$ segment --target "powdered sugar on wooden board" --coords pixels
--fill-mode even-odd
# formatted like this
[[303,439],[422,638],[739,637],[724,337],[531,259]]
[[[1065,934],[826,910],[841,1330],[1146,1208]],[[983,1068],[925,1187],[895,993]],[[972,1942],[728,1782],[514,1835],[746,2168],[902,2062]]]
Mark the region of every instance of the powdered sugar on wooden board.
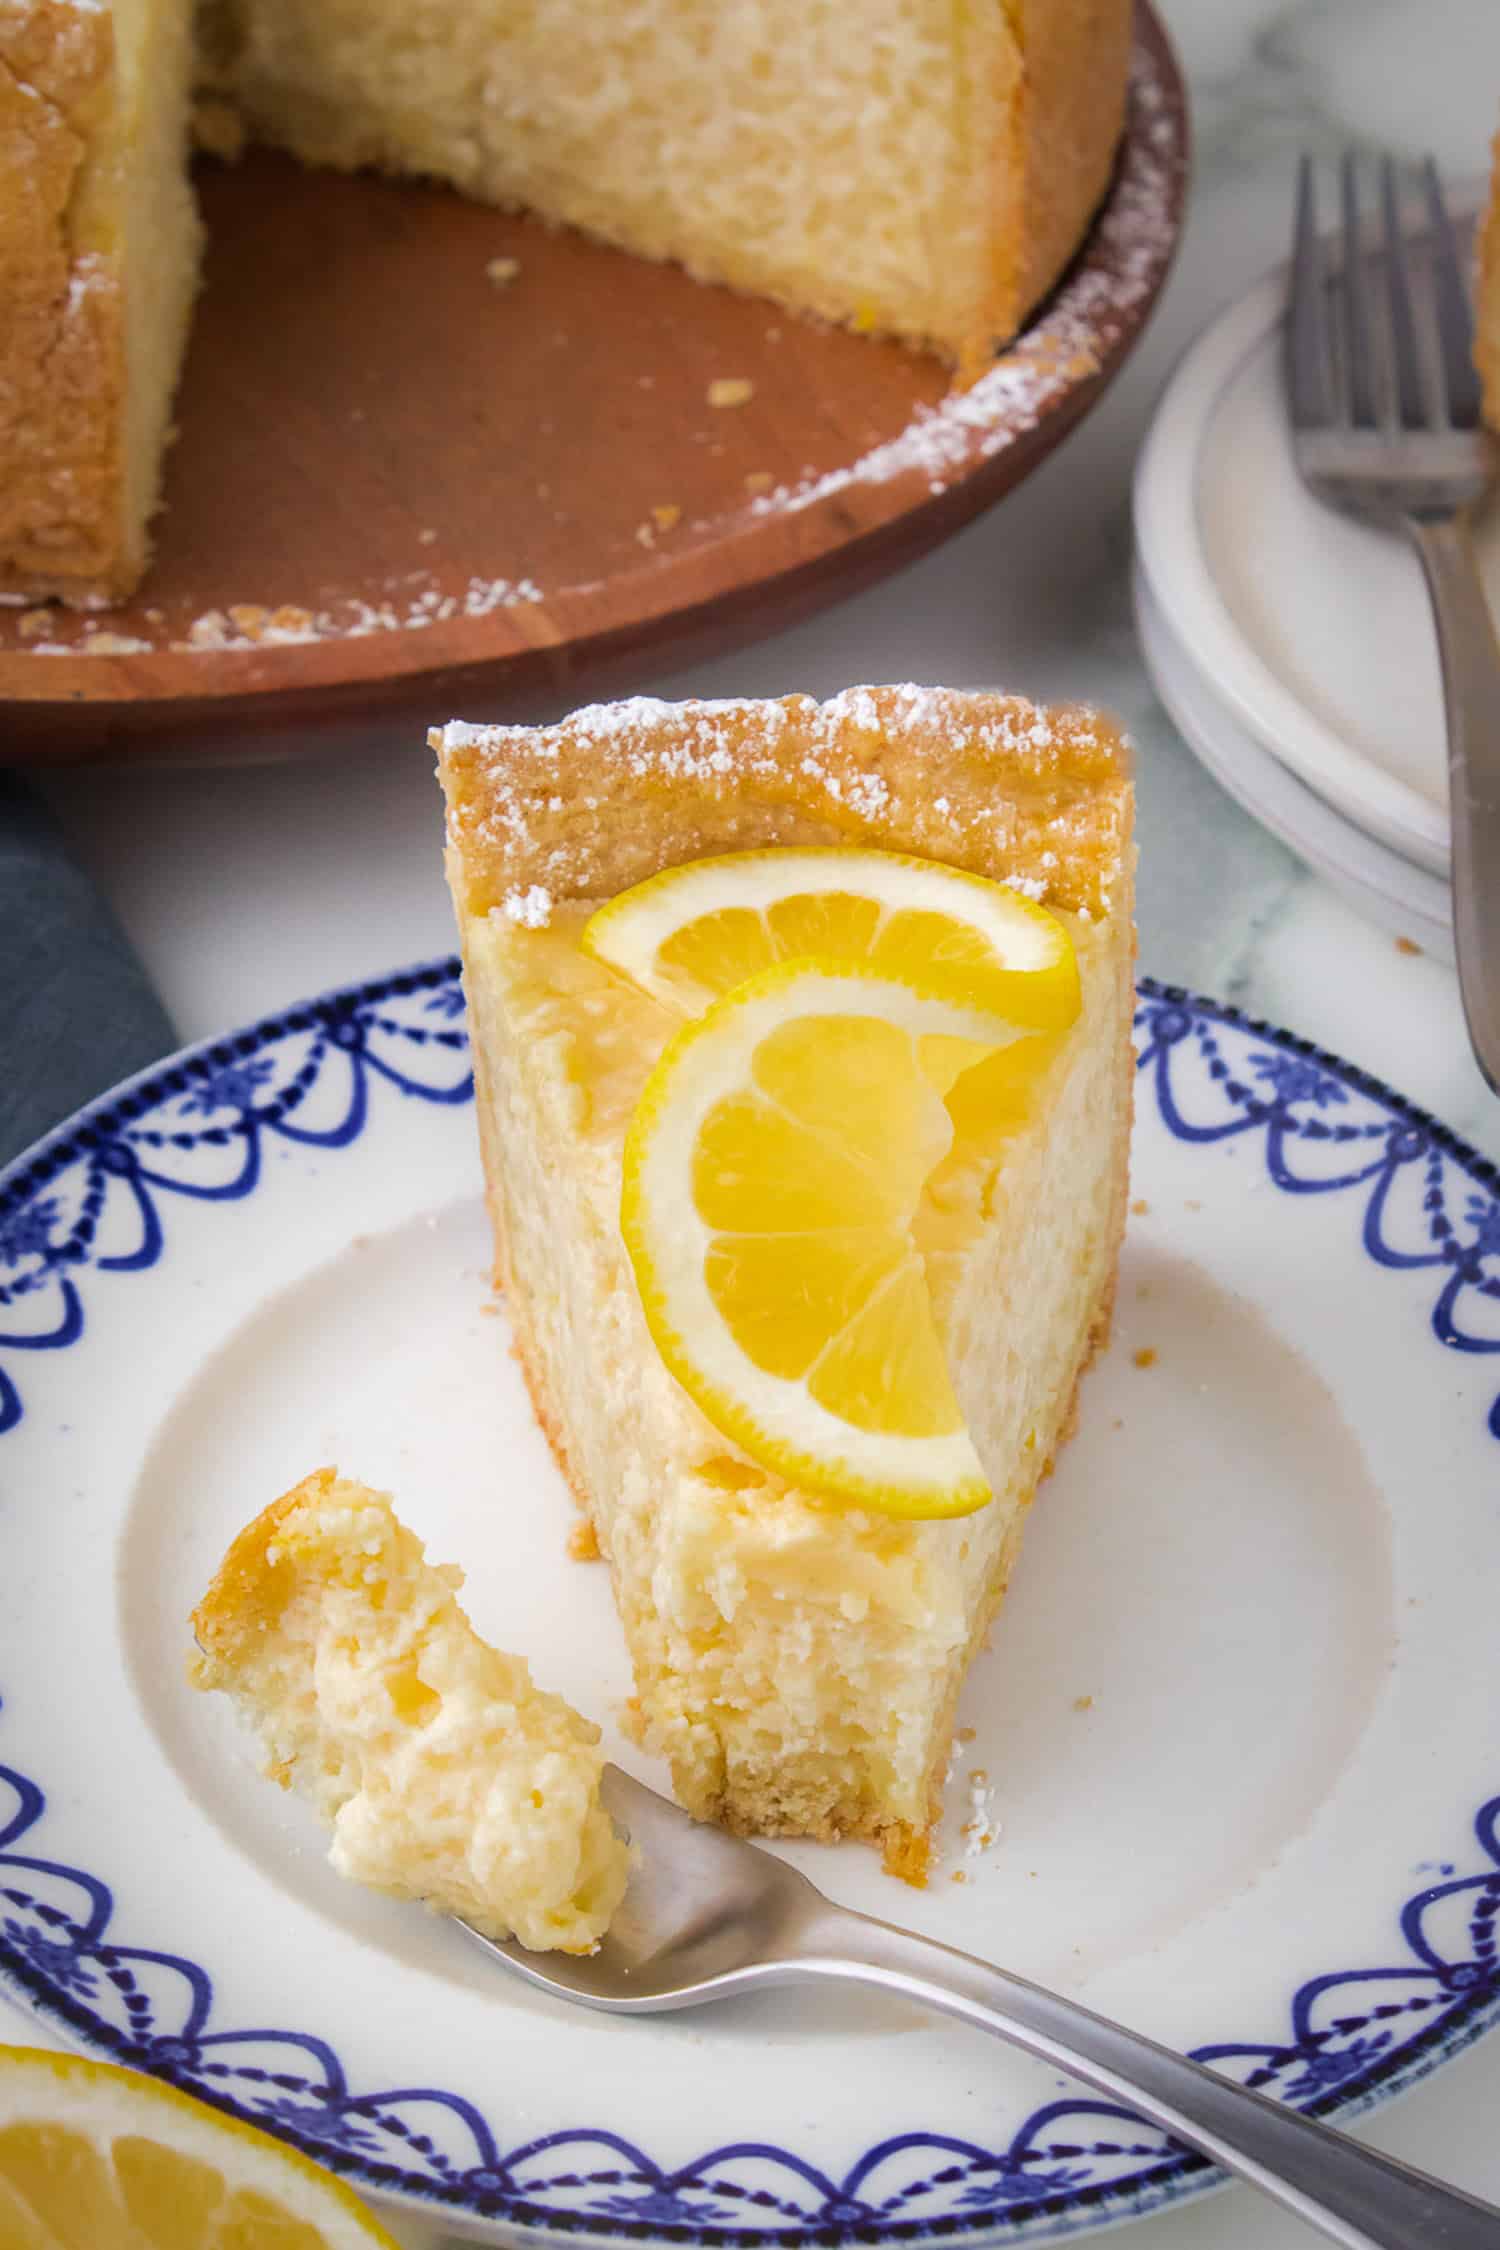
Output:
[[1094,239],[1104,257],[1083,263],[1052,300],[1038,326],[1025,332],[970,389],[952,392],[934,407],[921,406],[904,431],[849,465],[782,486],[752,500],[749,512],[760,515],[804,509],[858,484],[881,483],[915,472],[925,472],[931,494],[942,494],[956,474],[994,456],[1031,429],[1069,388],[1095,373],[1129,312],[1154,289],[1171,246],[1180,161],[1176,126],[1168,108],[1166,86],[1155,58],[1138,48],[1132,65],[1131,126],[1120,173]]

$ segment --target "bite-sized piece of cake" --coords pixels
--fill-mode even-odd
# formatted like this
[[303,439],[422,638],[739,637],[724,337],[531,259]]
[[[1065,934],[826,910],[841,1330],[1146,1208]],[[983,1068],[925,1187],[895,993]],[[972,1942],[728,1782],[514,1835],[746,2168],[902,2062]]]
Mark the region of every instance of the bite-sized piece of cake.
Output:
[[603,1760],[597,1728],[533,1683],[525,1661],[496,1651],[476,1634],[456,1597],[461,1571],[426,1563],[421,1543],[397,1521],[389,1498],[324,1468],[267,1508],[237,1537],[192,1619],[200,1651],[192,1668],[196,1686],[225,1691],[257,1735],[269,1776],[307,1798],[333,1831],[330,1861],[345,1876],[460,1917],[498,1940],[513,1935],[532,1950],[587,1950],[600,1939],[627,1886],[630,1855],[598,1799]]
[[385,0],[332,8],[325,0],[216,0],[208,19],[210,65],[258,138],[279,143],[312,163],[432,174],[480,198],[531,209],[645,256],[678,260],[699,277],[773,295],[798,308],[927,343],[972,371],[1017,327],[1065,266],[1106,186],[1124,116],[1131,0],[863,0],[859,8],[809,8],[800,0],[652,0],[623,9],[564,0],[429,0],[419,9]]
[[143,571],[198,266],[199,228],[186,175],[186,138],[192,59],[193,0],[0,0],[0,598],[60,598],[80,606],[99,606],[128,594]]
[[[1078,1377],[1107,1329],[1124,1210],[1132,1075],[1132,807],[1127,750],[1111,722],[1082,708],[1046,711],[1016,698],[890,687],[813,700],[594,707],[550,728],[450,726],[433,737],[448,805],[448,869],[463,944],[482,1150],[501,1286],[539,1417],[611,1568],[648,1740],[667,1755],[684,1805],[741,1831],[871,1838],[903,1872],[922,1868],[962,1678],[1006,1587],[1036,1483],[1071,1427]],[[939,1234],[942,1334],[954,1391],[993,1499],[949,1520],[911,1520],[789,1481],[723,1433],[669,1371],[649,1329],[620,1225],[626,1142],[646,1081],[683,1018],[579,946],[592,908],[664,869],[734,851],[872,845],[990,877],[1051,908],[1077,956],[1077,1010],[971,1196],[965,1173]]]
[[1493,143],[1491,188],[1487,208],[1480,218],[1476,244],[1476,328],[1475,357],[1484,391],[1484,413],[1491,427],[1500,433],[1500,134]]

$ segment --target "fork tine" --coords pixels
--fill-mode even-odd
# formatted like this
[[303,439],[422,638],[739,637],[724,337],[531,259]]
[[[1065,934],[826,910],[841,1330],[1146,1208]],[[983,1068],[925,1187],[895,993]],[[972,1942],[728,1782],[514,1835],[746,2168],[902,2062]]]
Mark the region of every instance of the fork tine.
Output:
[[1322,248],[1317,231],[1313,171],[1310,158],[1304,154],[1299,163],[1291,289],[1285,337],[1285,376],[1292,426],[1313,429],[1327,426],[1336,419],[1331,364],[1331,342]]
[[1379,419],[1375,382],[1376,349],[1366,265],[1360,239],[1360,218],[1355,154],[1346,149],[1341,166],[1341,192],[1343,223],[1343,295],[1346,349],[1346,380],[1351,422],[1357,427],[1374,427]]
[[1428,157],[1423,168],[1431,227],[1433,258],[1433,284],[1448,420],[1455,429],[1477,429],[1480,418],[1480,391],[1473,359],[1473,325],[1460,257],[1434,161]]
[[1421,359],[1417,340],[1407,240],[1401,228],[1396,166],[1388,155],[1381,166],[1381,196],[1384,220],[1386,281],[1389,306],[1397,420],[1407,428],[1425,428],[1427,419]]

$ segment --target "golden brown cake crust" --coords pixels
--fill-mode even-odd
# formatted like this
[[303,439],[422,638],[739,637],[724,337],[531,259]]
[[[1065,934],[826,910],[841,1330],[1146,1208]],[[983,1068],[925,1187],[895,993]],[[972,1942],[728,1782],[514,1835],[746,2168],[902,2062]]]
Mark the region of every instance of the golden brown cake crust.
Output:
[[1021,19],[1026,79],[1021,152],[1024,186],[1024,214],[1011,325],[1017,328],[1068,266],[1108,185],[1125,117],[1133,18],[1132,0],[1071,0],[1066,8],[1051,0],[1023,0]]
[[1481,221],[1477,243],[1478,284],[1475,359],[1484,389],[1484,415],[1493,428],[1500,432],[1500,134],[1496,135],[1492,148],[1493,166],[1491,190],[1487,211]]
[[117,278],[103,260],[80,250],[73,240],[70,208],[96,121],[113,95],[113,22],[108,10],[77,7],[68,0],[0,0],[0,466],[0,596],[60,597],[87,605],[128,593],[139,572],[139,559],[123,553],[123,311]]
[[775,701],[661,703],[643,699],[582,710],[547,728],[449,726],[431,735],[447,800],[450,879],[462,913],[480,917],[498,906],[522,922],[543,922],[554,900],[609,897],[669,865],[737,849],[844,842],[907,851],[1022,885],[1057,907],[1097,916],[1110,910],[1130,851],[1130,756],[1114,722],[1085,706],[1042,708],[1022,698],[907,686],[855,688],[822,704],[799,694]]
[[313,1472],[263,1510],[239,1532],[226,1553],[215,1578],[192,1614],[191,1623],[202,1653],[232,1664],[247,1645],[277,1623],[292,1589],[291,1565],[278,1568],[268,1553],[287,1518],[303,1507],[326,1499],[338,1482],[337,1469],[326,1467]]

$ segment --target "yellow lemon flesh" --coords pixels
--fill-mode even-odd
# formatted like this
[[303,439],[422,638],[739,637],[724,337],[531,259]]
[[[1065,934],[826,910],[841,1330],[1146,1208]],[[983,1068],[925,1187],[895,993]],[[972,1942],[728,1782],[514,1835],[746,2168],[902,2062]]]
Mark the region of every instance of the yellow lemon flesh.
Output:
[[611,900],[588,920],[582,948],[664,1004],[692,1016],[764,970],[798,957],[868,967],[965,1006],[991,1011],[1016,1027],[1048,1031],[1064,1029],[1079,1013],[1079,981],[1073,947],[1064,926],[1044,908],[1004,885],[923,858],[851,847],[777,849],[713,857],[669,869]]
[[1059,1043],[980,1007],[962,1004],[868,966],[800,957],[741,983],[673,1038],[646,1084],[627,1136],[621,1218],[647,1321],[665,1362],[712,1423],[757,1461],[800,1485],[902,1516],[969,1513],[991,1497],[949,1379],[938,1312],[945,1269],[977,1224],[976,1203],[1005,1134],[1028,1113],[1033,1090]]
[[273,2138],[140,2074],[80,2058],[0,2046],[0,2244],[7,2250],[398,2250],[392,2239],[342,2183]]

